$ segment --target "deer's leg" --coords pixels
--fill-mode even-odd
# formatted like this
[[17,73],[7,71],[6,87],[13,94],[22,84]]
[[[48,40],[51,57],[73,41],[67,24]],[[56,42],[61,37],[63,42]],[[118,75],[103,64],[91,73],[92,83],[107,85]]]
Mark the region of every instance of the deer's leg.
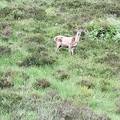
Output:
[[71,55],[71,46],[68,46],[68,51]]
[[56,52],[59,51],[60,46],[61,48],[61,43],[60,42],[56,42]]
[[74,48],[71,48],[71,55],[75,54],[74,53]]
[[69,52],[72,56],[74,53],[74,47],[71,46],[73,45],[70,45],[68,46]]
[[60,51],[59,50],[59,46],[56,47],[56,52]]
[[72,47],[71,49],[71,53],[73,56],[75,49],[75,47]]

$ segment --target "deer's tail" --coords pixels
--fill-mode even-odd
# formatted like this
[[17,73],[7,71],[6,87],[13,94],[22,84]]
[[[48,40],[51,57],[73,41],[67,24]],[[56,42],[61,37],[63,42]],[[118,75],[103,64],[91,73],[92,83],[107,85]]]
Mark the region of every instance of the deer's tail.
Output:
[[57,39],[57,38],[56,36],[54,39],[54,43]]

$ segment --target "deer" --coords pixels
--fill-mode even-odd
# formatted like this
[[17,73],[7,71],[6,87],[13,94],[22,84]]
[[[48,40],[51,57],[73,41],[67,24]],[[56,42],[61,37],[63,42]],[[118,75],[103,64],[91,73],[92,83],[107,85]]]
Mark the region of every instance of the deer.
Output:
[[56,44],[56,51],[57,51],[62,47],[68,48],[69,53],[72,55],[74,54],[75,49],[77,46],[79,42],[81,35],[81,34],[85,32],[85,30],[81,29],[79,30],[78,30],[74,36],[69,37],[60,35],[55,37],[54,40]]

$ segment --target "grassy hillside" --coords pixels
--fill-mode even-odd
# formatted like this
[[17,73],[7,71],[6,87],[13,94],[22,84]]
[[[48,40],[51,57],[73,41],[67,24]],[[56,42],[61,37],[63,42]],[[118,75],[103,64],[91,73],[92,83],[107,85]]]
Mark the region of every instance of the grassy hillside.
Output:
[[[89,120],[120,120],[120,1],[118,0],[45,0],[1,0],[0,3],[0,120]],[[55,36],[60,34],[68,36],[73,35],[73,31],[82,27],[86,30],[86,34],[81,39],[73,56],[69,54],[67,49],[62,49],[57,53],[55,53],[55,44],[53,40]]]

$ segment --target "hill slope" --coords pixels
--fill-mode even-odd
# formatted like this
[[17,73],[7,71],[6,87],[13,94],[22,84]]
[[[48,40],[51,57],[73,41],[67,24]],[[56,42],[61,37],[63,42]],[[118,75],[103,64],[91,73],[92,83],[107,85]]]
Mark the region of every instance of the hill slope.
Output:
[[[120,101],[119,103],[120,95],[120,4],[119,0],[68,0],[5,0],[1,0],[0,3],[0,76],[0,120],[33,120],[37,119],[42,120],[60,120],[62,117],[66,120],[79,120],[87,119],[91,116],[92,120],[100,119],[107,118],[105,119],[120,120]],[[82,27],[86,30],[86,34],[81,39],[74,56],[70,56],[67,49],[61,49],[59,53],[55,53],[55,46],[53,39],[56,35],[60,34],[68,36],[72,35],[74,30]],[[73,116],[74,113],[78,113],[83,116]],[[58,110],[60,115],[58,117]]]

